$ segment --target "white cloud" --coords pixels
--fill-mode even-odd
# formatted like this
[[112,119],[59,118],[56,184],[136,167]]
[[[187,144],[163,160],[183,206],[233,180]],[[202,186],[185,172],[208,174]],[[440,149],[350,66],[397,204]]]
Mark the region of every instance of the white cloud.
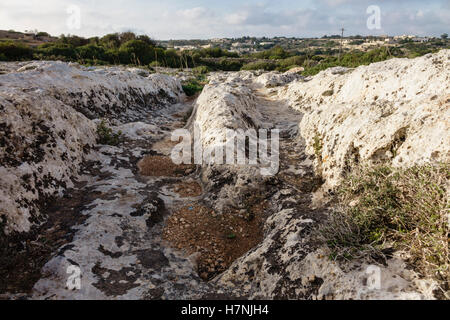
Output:
[[245,12],[237,12],[235,13],[229,14],[225,16],[225,21],[230,24],[233,25],[238,25],[242,24],[247,20],[248,16],[249,15]]
[[197,7],[190,9],[180,10],[176,12],[179,17],[185,18],[191,20],[197,19],[201,19],[205,17],[208,13],[208,11],[206,8],[202,7]]
[[[17,0],[0,2],[0,29],[15,29],[21,31],[25,29],[38,29],[56,35],[63,33],[76,33],[83,36],[103,35],[107,33],[128,30],[149,34],[153,38],[161,39],[178,38],[192,38],[233,37],[245,35],[266,36],[284,35],[289,36],[319,36],[338,33],[343,25],[349,34],[369,34],[374,32],[366,29],[366,8],[368,4],[379,3],[382,11],[382,29],[379,33],[397,34],[410,33],[439,35],[450,30],[450,8],[445,0],[436,0],[425,3],[417,0],[408,1],[404,0],[389,1],[385,0],[313,0],[306,2],[293,1],[287,5],[287,0],[278,3],[257,3],[243,4],[237,1],[229,1],[227,10],[212,1],[208,5],[188,7],[185,1],[168,0],[167,2],[134,0],[101,0],[97,1],[83,0],[48,0],[34,1]],[[81,29],[74,32],[66,27],[67,14],[65,9],[71,4],[79,5],[81,9]]]

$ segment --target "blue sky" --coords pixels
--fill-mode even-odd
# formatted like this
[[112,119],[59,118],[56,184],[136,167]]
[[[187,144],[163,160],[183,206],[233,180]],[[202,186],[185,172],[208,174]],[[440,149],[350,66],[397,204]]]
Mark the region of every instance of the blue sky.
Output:
[[[294,1],[285,0],[271,1],[262,1],[230,0],[226,1],[184,0],[149,1],[137,0],[13,0],[0,0],[0,29],[12,29],[20,31],[36,29],[56,35],[69,33],[85,36],[103,35],[107,33],[125,31],[129,30],[148,35],[156,39],[180,39],[253,36],[283,36],[314,37],[339,33],[339,28],[344,27],[348,34],[387,34],[392,35],[409,34],[438,36],[445,32],[450,34],[450,0],[316,0]],[[381,30],[368,30],[366,23],[368,16],[365,11],[369,5],[378,5],[381,11]],[[80,11],[80,28],[70,28],[67,23],[70,16],[66,9],[74,4]]]

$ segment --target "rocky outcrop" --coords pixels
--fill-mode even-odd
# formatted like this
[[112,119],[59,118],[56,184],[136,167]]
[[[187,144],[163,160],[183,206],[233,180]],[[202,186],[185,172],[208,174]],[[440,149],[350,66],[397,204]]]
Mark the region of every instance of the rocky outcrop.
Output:
[[[311,194],[304,193],[283,176],[292,169],[297,179],[305,180],[310,165],[309,158],[314,160],[316,172],[324,178],[328,187],[335,187],[347,172],[360,163],[387,161],[397,166],[406,166],[429,161],[449,161],[449,50],[415,59],[395,59],[354,69],[332,68],[314,77],[293,79],[277,86],[279,73],[267,73],[262,76],[236,73],[233,79],[228,75],[220,83],[212,82],[211,87],[219,87],[226,83],[232,83],[233,99],[220,96],[224,101],[215,101],[214,88],[208,87],[199,99],[198,110],[210,116],[209,121],[201,121],[206,133],[211,128],[210,140],[204,139],[204,144],[215,140],[233,119],[231,111],[243,109],[261,127],[266,127],[265,118],[269,115],[273,128],[278,120],[286,128],[290,124],[279,119],[285,113],[284,102],[303,113],[303,118],[299,124],[300,135],[295,164],[287,170],[281,169],[273,190],[257,179],[257,173],[250,172],[247,176],[245,170],[220,170],[218,166],[212,166],[205,171],[209,184],[217,187],[215,203],[229,201],[228,205],[239,207],[239,190],[265,190],[264,194],[274,205],[265,211],[269,216],[263,226],[264,237],[260,244],[232,264],[230,268],[214,279],[213,284],[232,290],[234,294],[253,298],[326,299],[432,299],[435,282],[421,279],[413,270],[407,270],[402,258],[396,254],[383,265],[370,265],[363,261],[340,263],[329,260],[330,251],[318,242],[315,236],[319,223],[325,221],[326,209],[313,210],[311,203]],[[272,87],[267,93],[279,107],[278,113],[271,113],[261,99],[245,99],[249,94],[247,89],[251,88],[253,97],[263,92],[261,87]],[[373,271],[381,276],[380,286],[371,284]],[[256,111],[241,104],[241,99],[256,105]],[[221,115],[227,115],[231,120],[221,121]],[[292,143],[288,142],[282,147],[291,149]],[[220,110],[209,105],[220,105]],[[241,182],[234,177],[245,177]],[[196,120],[203,119],[197,114]]]
[[293,72],[289,71],[284,73],[275,72],[265,73],[259,76],[255,79],[255,82],[262,85],[267,88],[282,86],[287,84],[295,80],[303,79],[305,77],[303,77],[294,70]]
[[[204,149],[220,147],[227,129],[280,129],[279,169],[274,176],[262,176],[259,165],[223,165],[212,163],[170,175],[175,166],[168,161],[171,150],[170,133],[184,124],[180,119],[191,106],[187,103],[161,108],[166,103],[176,101],[181,94],[178,80],[160,75],[148,75],[140,69],[102,68],[94,69],[60,63],[42,63],[22,64],[20,71],[0,75],[0,129],[5,133],[0,141],[2,153],[0,208],[6,208],[6,228],[10,231],[27,231],[39,218],[39,200],[61,192],[75,178],[83,158],[91,164],[80,179],[83,185],[77,189],[79,198],[65,203],[74,215],[82,213],[85,219],[74,234],[44,266],[40,280],[34,286],[32,298],[79,299],[89,298],[104,299],[197,299],[214,296],[277,299],[412,299],[433,298],[434,283],[419,278],[414,271],[407,269],[399,254],[374,266],[358,260],[351,263],[331,261],[329,249],[317,238],[317,228],[327,219],[327,208],[313,205],[313,194],[321,187],[323,180],[332,189],[356,164],[387,161],[400,167],[427,161],[449,161],[449,50],[444,51],[412,60],[396,59],[354,69],[332,68],[313,77],[303,78],[295,74],[239,72],[213,74],[197,101],[187,127],[201,129],[200,143]],[[224,216],[259,223],[253,228],[258,245],[237,259],[221,274],[210,272],[215,278],[207,283],[200,279],[198,257],[202,248],[188,256],[162,242],[165,216],[183,207],[188,212],[195,210],[198,203],[208,208],[218,220],[217,227],[223,237]],[[96,152],[87,153],[96,140],[94,118],[106,117],[122,131],[125,141],[118,146],[96,146]],[[173,191],[173,185],[193,180],[201,187],[201,195],[185,198]],[[81,289],[72,291],[66,289],[67,271],[69,266],[78,266],[82,272]],[[231,250],[250,235],[236,228],[226,240]],[[146,158],[150,169],[160,165],[160,175],[141,170]],[[183,223],[179,228],[188,228],[185,234],[196,236],[198,227]],[[374,272],[380,275],[381,283],[372,282]]]
[[[59,62],[31,62],[33,63],[16,65],[17,71],[0,75],[0,217],[5,233],[29,231],[31,226],[38,224],[43,220],[39,210],[49,197],[61,195],[64,189],[71,186],[73,179],[77,176],[81,163],[90,149],[96,142],[96,124],[89,119],[104,117],[117,124],[135,119],[143,119],[156,112],[164,105],[178,101],[182,94],[180,83],[176,79],[163,75],[148,75],[134,69],[129,71],[119,68],[86,68],[78,65]],[[8,70],[13,69],[14,64],[8,64]]]
[[414,59],[394,59],[353,69],[335,68],[324,71],[312,78],[293,82],[279,92],[279,96],[289,101],[293,108],[304,111],[305,115],[300,125],[302,136],[306,139],[308,153],[317,155],[316,167],[325,179],[330,187],[334,187],[352,167],[360,163],[370,163],[385,161],[396,166],[407,166],[433,161],[450,161],[450,125],[448,121],[450,117],[450,50],[443,50],[438,53],[428,55]]
[[197,100],[194,112],[194,117],[195,121],[202,133],[201,137],[203,146],[207,148],[215,144],[220,144],[225,139],[225,129],[230,129],[235,130],[240,129],[244,130],[253,129],[258,129],[261,125],[261,116],[258,110],[255,98],[252,91],[248,86],[253,76],[250,72],[243,72],[229,75],[217,74],[210,78],[210,84],[206,85],[202,93]]

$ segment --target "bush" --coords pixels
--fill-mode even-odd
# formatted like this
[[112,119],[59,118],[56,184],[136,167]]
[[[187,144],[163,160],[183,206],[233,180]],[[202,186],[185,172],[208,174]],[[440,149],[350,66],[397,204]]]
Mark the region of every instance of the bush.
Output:
[[285,59],[279,60],[277,63],[277,69],[280,71],[286,71],[292,68],[293,67],[300,66],[304,63],[305,59],[305,57],[303,56],[294,56]]
[[190,79],[190,80],[182,84],[182,87],[184,91],[187,96],[193,96],[197,93],[202,91],[204,86],[203,84],[198,81],[200,80],[194,79]]
[[63,60],[75,60],[76,58],[76,52],[73,46],[68,44],[60,43],[47,43],[49,44],[44,44],[38,47],[36,51],[37,54],[42,56],[45,57],[49,57],[53,56],[58,57],[63,57],[62,61]]
[[206,66],[199,66],[193,69],[193,73],[197,75],[204,75],[209,73],[209,68]]
[[141,40],[130,40],[125,43],[121,46],[119,50],[119,54],[120,62],[125,64],[146,65],[150,64],[155,59],[154,48],[150,46],[145,42]]
[[35,35],[38,37],[50,37],[50,35],[46,32],[39,32]]
[[273,59],[271,60],[280,59],[284,59],[290,56],[291,54],[283,49],[283,48],[279,46],[276,46],[272,48],[271,49],[253,54],[254,57],[260,59]]
[[173,68],[177,68],[181,67],[180,57],[179,56],[176,51],[177,50],[171,49],[167,49],[169,50],[166,50],[163,58],[165,66]]
[[371,168],[359,168],[344,181],[337,194],[339,206],[331,215],[328,224],[321,229],[323,236],[333,251],[333,256],[340,258],[364,257],[377,258],[384,257],[387,252],[394,250],[404,250],[409,254],[410,259],[423,275],[435,278],[444,285],[443,291],[449,290],[448,285],[450,278],[450,260],[448,243],[449,229],[449,203],[447,186],[450,176],[450,164],[444,164],[416,166],[408,169],[397,169],[387,166],[381,165]]
[[108,34],[102,37],[99,41],[101,45],[107,48],[112,49],[117,49],[119,48],[121,43],[120,44],[119,34],[115,33],[113,34]]
[[207,48],[203,49],[197,50],[193,53],[196,54],[200,57],[207,58],[213,58],[228,57],[232,57],[236,58],[240,56],[237,53],[228,51],[220,48]]
[[275,69],[276,68],[276,64],[272,62],[267,62],[263,61],[261,62],[251,62],[247,64],[246,64],[240,69],[243,70],[260,70],[271,71]]
[[98,133],[97,143],[107,145],[117,146],[120,142],[122,133],[121,131],[116,132],[118,133],[113,133],[113,130],[107,126],[106,122],[103,119],[97,126],[97,135]]
[[17,43],[10,41],[6,41],[4,42],[0,42],[0,54],[2,59],[5,60],[9,61],[20,60],[30,59],[32,58],[32,54],[33,52],[31,48],[25,45],[18,43]]
[[107,57],[105,53],[105,49],[102,47],[93,44],[89,44],[87,45],[78,47],[75,50],[78,58],[84,59],[103,60],[107,60]]
[[233,60],[224,58],[222,58],[219,63],[219,70],[226,71],[239,71],[243,65],[242,64],[241,62],[237,60]]
[[89,40],[85,39],[85,38],[74,35],[73,36],[69,35],[68,36],[62,35],[58,40],[57,44],[63,44],[68,45],[72,47],[77,47],[81,46],[86,45],[89,43]]

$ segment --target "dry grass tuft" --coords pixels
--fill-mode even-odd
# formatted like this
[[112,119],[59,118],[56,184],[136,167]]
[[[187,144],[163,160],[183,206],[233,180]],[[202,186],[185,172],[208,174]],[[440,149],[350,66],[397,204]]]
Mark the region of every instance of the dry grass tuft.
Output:
[[360,168],[354,171],[344,182],[338,191],[338,207],[331,215],[328,224],[322,227],[321,233],[333,251],[333,258],[375,257],[384,258],[387,253],[393,250],[402,250],[408,253],[410,261],[423,276],[435,278],[442,285],[441,289],[448,294],[450,277],[449,236],[449,227],[450,211],[449,192],[450,164],[444,164],[416,166],[408,169],[397,169],[382,165],[370,168]]

